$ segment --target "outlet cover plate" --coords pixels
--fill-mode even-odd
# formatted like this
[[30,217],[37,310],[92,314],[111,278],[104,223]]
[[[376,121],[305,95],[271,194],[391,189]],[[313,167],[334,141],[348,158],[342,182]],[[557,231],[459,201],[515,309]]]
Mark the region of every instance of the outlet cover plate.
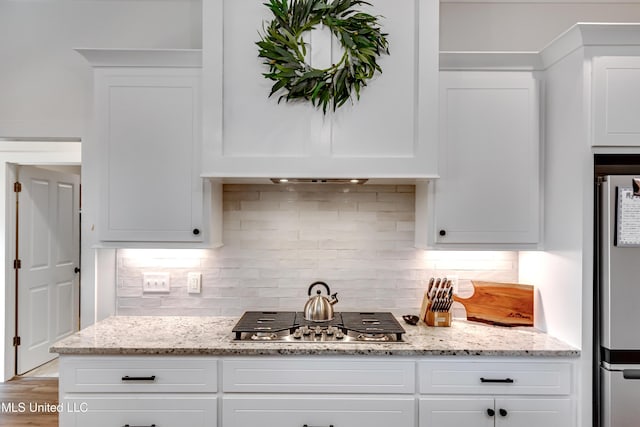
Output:
[[163,292],[165,293],[170,292],[170,273],[161,273],[147,272],[143,274],[143,293],[159,293]]

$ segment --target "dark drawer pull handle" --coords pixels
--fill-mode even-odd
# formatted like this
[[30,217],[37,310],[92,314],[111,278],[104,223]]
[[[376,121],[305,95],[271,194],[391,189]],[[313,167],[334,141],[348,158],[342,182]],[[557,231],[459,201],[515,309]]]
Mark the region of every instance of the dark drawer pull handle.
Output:
[[514,380],[510,378],[498,379],[485,378],[481,377],[480,379],[481,383],[514,383]]
[[491,417],[494,417],[495,416],[495,412],[494,409],[490,408],[488,408],[487,411],[487,415]]
[[[121,378],[123,382],[124,381],[155,381],[156,376],[154,375],[147,377],[136,377],[124,376]],[[136,426],[132,426],[130,427],[134,427]]]
[[122,427],[156,427],[156,424],[152,424],[148,426],[137,426],[126,424]]
[[504,417],[507,416],[508,413],[507,410],[501,408],[500,410],[499,408],[499,412],[500,416]]

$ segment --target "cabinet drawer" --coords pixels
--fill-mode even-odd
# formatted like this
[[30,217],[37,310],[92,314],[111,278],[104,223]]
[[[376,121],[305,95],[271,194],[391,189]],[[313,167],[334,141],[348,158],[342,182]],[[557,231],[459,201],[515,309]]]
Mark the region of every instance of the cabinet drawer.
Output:
[[131,426],[186,427],[215,427],[217,408],[217,402],[215,397],[203,397],[199,395],[153,395],[152,397],[136,395],[112,395],[106,394],[62,400],[63,410],[60,414],[60,425],[67,427],[109,427],[130,425]]
[[217,359],[201,357],[126,357],[122,356],[106,357],[96,357],[69,356],[60,358],[60,389],[64,392],[204,392],[217,392]]
[[407,361],[338,360],[287,359],[261,359],[223,360],[223,392],[230,392],[319,393],[415,393],[415,362]]
[[547,363],[490,362],[462,362],[430,361],[419,363],[419,375],[420,379],[419,392],[425,394],[522,394],[545,395],[565,395],[571,393],[571,364],[559,362]]
[[413,427],[415,423],[415,401],[413,397],[365,396],[319,396],[315,395],[299,396],[281,396],[261,397],[236,395],[230,397],[224,396],[222,404],[222,426],[227,427],[272,426],[284,427],[319,426],[328,426],[407,427]]

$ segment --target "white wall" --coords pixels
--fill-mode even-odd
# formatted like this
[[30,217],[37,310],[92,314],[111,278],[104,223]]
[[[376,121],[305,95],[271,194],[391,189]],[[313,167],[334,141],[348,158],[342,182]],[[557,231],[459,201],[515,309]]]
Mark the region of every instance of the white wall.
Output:
[[91,72],[85,60],[71,49],[75,47],[111,48],[201,48],[201,0],[40,0],[36,1],[2,0],[0,6],[0,95],[0,137],[80,137],[84,135],[86,112],[86,92],[91,89]]
[[591,0],[526,0],[442,0],[440,7],[440,50],[445,51],[540,51],[556,37],[578,22],[640,22],[640,0],[620,1],[605,0],[598,2]]

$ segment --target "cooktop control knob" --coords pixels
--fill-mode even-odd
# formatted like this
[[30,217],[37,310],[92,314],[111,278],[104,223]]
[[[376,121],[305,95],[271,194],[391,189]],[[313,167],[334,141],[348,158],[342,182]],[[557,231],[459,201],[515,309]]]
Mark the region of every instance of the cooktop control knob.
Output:
[[310,335],[311,331],[309,327],[308,326],[304,326],[301,328],[302,330],[303,335],[307,336]]
[[329,326],[326,330],[326,335],[330,336],[333,335],[336,329],[335,327],[331,326]]
[[321,335],[323,330],[322,329],[320,326],[316,326],[314,330],[314,334],[317,335]]
[[344,334],[342,330],[338,330],[335,334],[335,338],[338,339],[342,339],[344,338]]
[[299,328],[295,330],[292,335],[294,339],[301,339],[302,337],[302,330]]

